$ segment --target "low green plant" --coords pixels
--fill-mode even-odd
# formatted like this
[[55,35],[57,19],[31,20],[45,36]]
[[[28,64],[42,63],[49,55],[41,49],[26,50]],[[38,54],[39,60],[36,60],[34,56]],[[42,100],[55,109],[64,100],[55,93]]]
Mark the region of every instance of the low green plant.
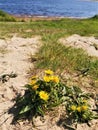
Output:
[[88,123],[90,120],[95,119],[97,118],[98,120],[98,116],[92,111],[91,106],[89,103],[90,95],[91,94],[83,93],[80,88],[73,86],[75,87],[69,88],[67,89],[67,93],[68,92],[66,96],[67,96],[66,108],[67,112],[68,118],[72,119],[72,123],[78,122],[83,123]]
[[34,117],[39,116],[43,116],[48,112],[52,110],[53,110],[53,108],[58,106],[62,104],[63,105],[65,106],[66,115],[66,119],[70,119],[71,123],[70,125],[66,124],[66,122],[63,122],[64,125],[70,128],[71,128],[71,125],[75,123],[88,123],[89,125],[89,121],[93,119],[98,119],[98,115],[92,111],[91,106],[89,103],[89,99],[91,98],[91,94],[87,93],[85,93],[78,87],[74,86],[70,87],[66,86],[63,82],[57,74],[56,76],[52,70],[46,70],[39,76],[31,76],[29,83],[25,85],[26,88],[25,93],[23,96],[19,96],[16,101],[15,108],[17,109],[17,113],[15,119],[15,120],[22,119],[30,119],[30,120]]
[[30,115],[34,116],[38,116],[38,115],[42,116],[46,113],[45,112],[61,104],[63,100],[62,99],[63,95],[62,91],[64,88],[64,86],[62,82],[61,84],[60,78],[56,75],[54,75],[54,72],[50,70],[46,70],[44,75],[42,77],[32,76],[30,79],[30,83],[24,86],[27,88],[26,92],[23,96],[19,97],[17,101],[16,100],[16,104],[18,107],[18,115],[17,113],[18,118],[25,117],[30,117]]

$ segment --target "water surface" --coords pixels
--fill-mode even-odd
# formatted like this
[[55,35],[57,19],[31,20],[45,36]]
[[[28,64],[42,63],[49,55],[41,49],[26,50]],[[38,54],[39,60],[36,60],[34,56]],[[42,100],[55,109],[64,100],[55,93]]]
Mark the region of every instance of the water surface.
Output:
[[74,17],[91,17],[97,14],[98,14],[98,2],[94,1],[78,0],[0,0],[0,9],[2,9],[2,10],[7,12],[11,14],[17,15],[21,15],[36,16],[57,16]]

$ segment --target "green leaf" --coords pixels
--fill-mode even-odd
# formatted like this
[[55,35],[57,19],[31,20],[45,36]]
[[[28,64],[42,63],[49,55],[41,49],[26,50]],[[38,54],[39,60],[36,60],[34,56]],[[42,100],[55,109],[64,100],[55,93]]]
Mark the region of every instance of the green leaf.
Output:
[[44,115],[44,113],[42,109],[41,110],[40,106],[38,106],[37,110],[39,114]]
[[22,114],[28,111],[33,108],[33,104],[32,106],[30,105],[26,105],[28,106],[23,107],[21,111],[20,110],[19,114]]
[[79,87],[75,86],[73,86],[74,91],[77,95],[78,94],[82,93],[82,91]]
[[31,86],[32,85],[27,84],[23,87],[25,87],[29,89]]

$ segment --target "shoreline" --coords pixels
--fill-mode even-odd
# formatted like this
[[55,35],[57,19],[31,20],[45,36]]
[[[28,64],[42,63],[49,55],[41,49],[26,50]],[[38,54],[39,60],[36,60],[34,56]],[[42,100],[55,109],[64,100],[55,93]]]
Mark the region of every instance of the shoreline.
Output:
[[32,20],[30,21],[41,20],[55,20],[68,19],[74,19],[78,20],[85,19],[93,18],[93,17],[97,16],[97,14],[93,16],[89,17],[91,16],[85,17],[80,17],[66,16],[51,16],[37,15],[24,15],[16,14],[18,15],[14,14],[11,14],[1,10],[1,15],[0,13],[1,17],[3,13],[3,16],[5,14],[10,16],[16,19],[17,20],[25,21],[29,21]]
[[[34,15],[34,16],[32,15],[31,17],[30,15],[12,15],[12,14],[9,14],[15,18],[19,20],[24,20],[24,21],[32,20],[32,21],[35,21],[35,20],[61,20],[61,19],[77,19],[77,20],[80,20],[80,19],[89,19],[89,18],[92,18],[92,17],[67,17],[67,16],[37,16],[37,15]],[[93,17],[94,17],[94,16]]]

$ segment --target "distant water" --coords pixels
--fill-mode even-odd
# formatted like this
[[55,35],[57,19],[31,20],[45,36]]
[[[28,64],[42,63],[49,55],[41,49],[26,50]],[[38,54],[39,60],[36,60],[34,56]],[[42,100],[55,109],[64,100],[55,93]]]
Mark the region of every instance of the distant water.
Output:
[[98,14],[98,2],[94,1],[86,0],[0,0],[0,9],[9,13],[12,14],[22,16],[20,15],[37,16],[53,16],[70,17],[91,17],[97,14]]

